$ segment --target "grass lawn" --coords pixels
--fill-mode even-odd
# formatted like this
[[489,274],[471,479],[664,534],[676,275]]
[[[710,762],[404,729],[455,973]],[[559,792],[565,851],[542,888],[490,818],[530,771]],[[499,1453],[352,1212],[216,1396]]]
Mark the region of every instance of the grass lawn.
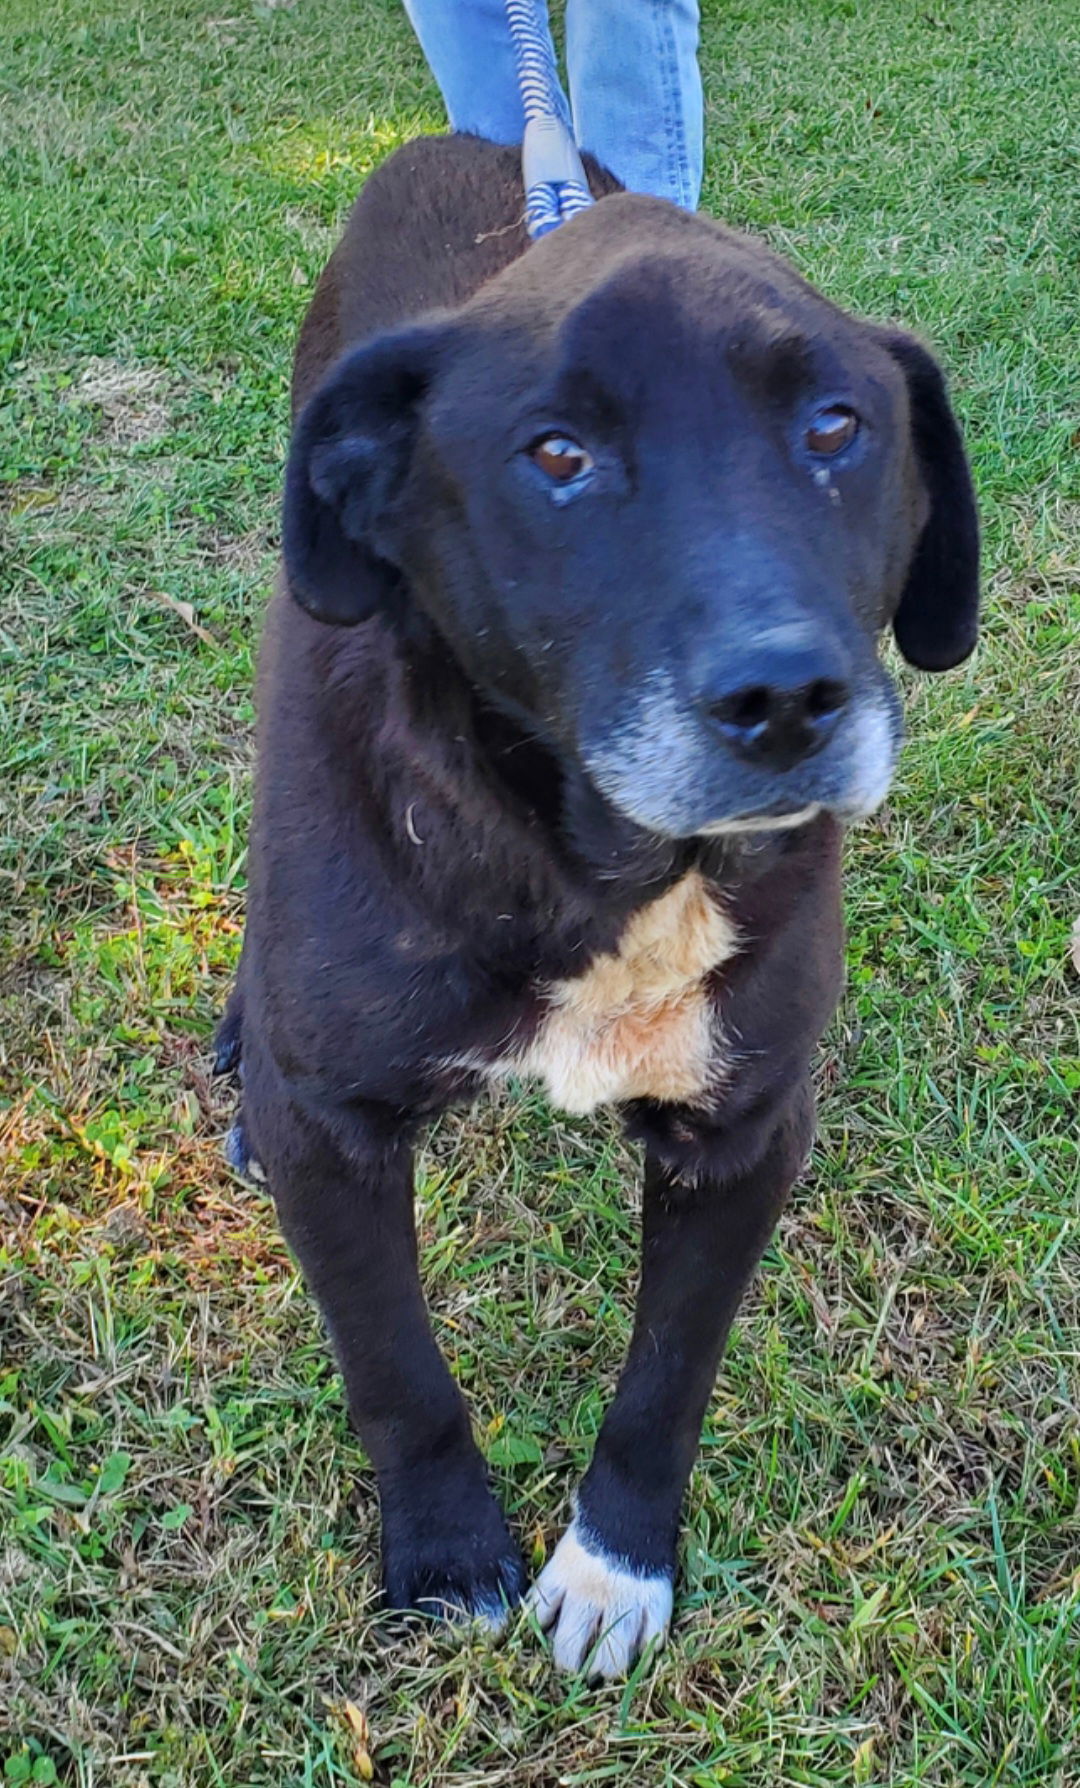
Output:
[[[253,647],[272,571],[292,338],[340,219],[368,171],[400,140],[441,127],[437,97],[394,0],[5,0],[0,11],[0,581],[0,1775],[6,1781],[137,1788],[507,1785],[907,1784],[1075,1788],[1080,1781],[1080,1433],[1077,1419],[1080,988],[1068,941],[1080,897],[1075,800],[1080,747],[1080,13],[1074,0],[707,0],[703,50],[710,134],[707,208],[763,234],[837,299],[921,329],[945,356],[969,433],[986,526],[987,634],[974,662],[938,682],[904,674],[911,737],[894,797],[849,843],[849,991],[823,1053],[821,1142],[723,1365],[691,1487],[673,1644],[628,1685],[595,1692],[557,1678],[525,1618],[498,1646],[427,1631],[394,1634],[376,1606],[374,1490],[313,1314],[262,1197],[231,1179],[218,1154],[227,1104],[207,1081],[207,1038],[235,962],[242,923]],[[613,1126],[562,1122],[524,1094],[439,1129],[421,1169],[422,1245],[437,1326],[534,1562],[552,1545],[625,1348],[634,1278],[633,1162]]]

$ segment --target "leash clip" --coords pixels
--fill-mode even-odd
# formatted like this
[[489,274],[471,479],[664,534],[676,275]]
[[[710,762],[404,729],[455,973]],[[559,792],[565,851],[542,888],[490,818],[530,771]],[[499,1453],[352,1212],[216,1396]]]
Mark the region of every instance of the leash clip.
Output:
[[589,189],[584,168],[572,135],[563,120],[553,114],[530,118],[525,126],[522,151],[524,184],[527,191],[538,185],[559,185],[570,182]]

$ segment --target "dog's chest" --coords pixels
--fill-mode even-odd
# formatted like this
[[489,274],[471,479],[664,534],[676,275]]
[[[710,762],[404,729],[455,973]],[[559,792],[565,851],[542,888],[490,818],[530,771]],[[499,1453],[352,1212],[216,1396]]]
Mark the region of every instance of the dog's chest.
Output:
[[581,976],[551,984],[542,990],[544,1013],[527,1046],[485,1066],[488,1073],[499,1077],[513,1074],[539,1079],[554,1105],[573,1113],[586,1113],[601,1105],[641,1098],[692,1104],[703,1100],[724,1070],[722,1042],[708,985],[709,974],[733,956],[738,945],[734,928],[713,900],[702,877],[694,872],[631,918],[615,952],[597,957]]

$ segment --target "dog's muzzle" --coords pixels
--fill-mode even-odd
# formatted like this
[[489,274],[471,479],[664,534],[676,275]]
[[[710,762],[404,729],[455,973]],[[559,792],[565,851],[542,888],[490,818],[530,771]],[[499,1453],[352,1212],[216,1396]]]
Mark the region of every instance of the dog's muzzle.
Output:
[[823,809],[848,823],[867,816],[883,801],[892,780],[902,735],[901,708],[889,678],[878,665],[855,681],[838,674],[803,674],[792,656],[789,675],[741,681],[702,704],[680,699],[671,674],[659,669],[647,676],[631,708],[602,733],[598,730],[584,742],[581,756],[594,785],[623,816],[655,833],[677,837],[774,830],[806,823]]

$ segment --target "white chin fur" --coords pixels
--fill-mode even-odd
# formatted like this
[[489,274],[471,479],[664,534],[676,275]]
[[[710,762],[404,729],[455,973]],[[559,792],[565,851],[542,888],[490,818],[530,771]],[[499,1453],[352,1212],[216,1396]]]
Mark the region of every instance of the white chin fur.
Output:
[[875,811],[884,799],[891,785],[898,752],[900,734],[883,702],[866,708],[860,717],[855,760],[858,767],[853,787],[849,790],[842,817],[851,820],[866,818]]
[[673,1602],[672,1583],[666,1574],[640,1576],[622,1567],[614,1557],[586,1546],[576,1518],[560,1541],[530,1594],[530,1602],[542,1628],[550,1633],[555,1662],[562,1670],[577,1673],[587,1664],[590,1680],[624,1676],[650,1641],[663,1641],[669,1626]]

